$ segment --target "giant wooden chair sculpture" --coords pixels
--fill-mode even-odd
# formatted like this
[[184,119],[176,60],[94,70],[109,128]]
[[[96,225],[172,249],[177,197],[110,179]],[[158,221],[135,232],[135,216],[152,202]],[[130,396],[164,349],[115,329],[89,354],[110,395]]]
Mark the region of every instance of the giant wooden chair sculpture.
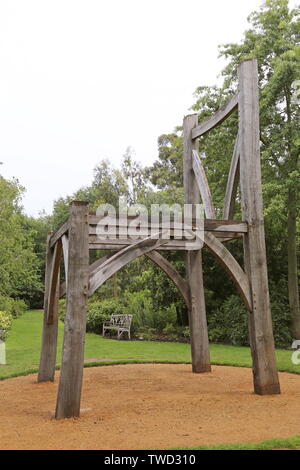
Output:
[[[204,222],[204,246],[211,251],[230,275],[242,297],[249,313],[249,333],[253,364],[254,392],[260,395],[280,393],[275,357],[267,273],[262,201],[259,141],[259,112],[257,70],[257,63],[255,59],[244,61],[239,67],[239,89],[237,94],[211,118],[203,124],[198,125],[197,115],[190,115],[184,118],[184,182],[186,203],[198,203],[200,193],[204,207],[206,218]],[[187,250],[187,279],[182,278],[174,268],[159,252],[163,250],[186,250],[183,240],[152,239],[146,236],[137,241],[119,238],[114,240],[100,239],[95,234],[95,227],[100,218],[88,211],[88,203],[74,201],[71,205],[69,220],[55,233],[48,236],[45,288],[44,321],[41,356],[38,381],[53,381],[56,361],[58,298],[66,292],[67,302],[61,370],[55,418],[79,416],[82,383],[87,297],[126,264],[144,254],[160,267],[175,284],[188,306],[191,336],[192,370],[197,373],[211,371],[202,274],[202,250]],[[224,205],[223,220],[216,220],[214,208],[206,177],[197,152],[197,139],[217,126],[237,109],[239,114],[239,129],[230,169]],[[239,237],[244,239],[244,270],[224,245],[224,241]],[[232,221],[238,178],[240,182],[243,221]],[[119,250],[110,257],[106,256],[89,266],[89,252],[93,249]],[[60,287],[59,280],[60,263],[63,255],[66,273],[66,283]]]

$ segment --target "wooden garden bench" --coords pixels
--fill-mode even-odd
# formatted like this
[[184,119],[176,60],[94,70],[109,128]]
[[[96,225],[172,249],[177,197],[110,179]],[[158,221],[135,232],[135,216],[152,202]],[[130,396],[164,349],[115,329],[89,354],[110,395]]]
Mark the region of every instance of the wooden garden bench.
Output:
[[118,338],[119,339],[124,332],[128,332],[128,338],[131,339],[130,334],[130,330],[132,318],[133,315],[121,314],[113,314],[110,319],[110,320],[103,323],[103,336],[105,335],[105,331],[108,330],[117,330]]

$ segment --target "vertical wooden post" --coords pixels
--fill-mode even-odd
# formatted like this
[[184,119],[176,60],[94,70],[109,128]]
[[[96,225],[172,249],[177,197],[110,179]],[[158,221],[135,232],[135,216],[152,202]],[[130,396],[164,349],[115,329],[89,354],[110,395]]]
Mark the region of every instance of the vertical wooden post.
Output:
[[55,417],[58,418],[78,417],[80,414],[80,406],[84,359],[84,346],[86,326],[86,311],[88,290],[89,274],[89,237],[88,214],[88,202],[75,201],[71,203],[69,226],[69,243],[67,293],[67,308],[65,322],[64,335],[61,370]]
[[[189,318],[191,338],[192,370],[197,373],[211,371],[206,313],[204,293],[202,267],[202,253],[200,249],[193,251],[188,251],[186,264],[187,270],[187,279],[190,288],[191,302],[191,308],[189,312]],[[198,125],[198,119],[196,114],[184,117],[183,126],[184,148],[184,177],[185,203],[194,204],[199,203],[199,191],[193,171],[192,162],[192,150],[197,150],[197,143],[191,139],[191,132],[194,127]]]
[[52,307],[52,314],[53,312],[51,323],[48,322],[48,315],[49,301],[51,277],[52,269],[54,261],[54,250],[50,248],[49,241],[52,234],[50,233],[47,238],[47,248],[46,259],[45,280],[44,307],[44,316],[40,364],[37,382],[54,381],[56,359],[58,324],[58,311],[59,289],[59,274],[58,277],[57,284]]
[[239,104],[240,160],[240,177],[243,219],[248,222],[248,232],[244,238],[245,268],[251,285],[252,295],[253,311],[249,313],[249,332],[253,366],[253,376],[255,393],[263,395],[280,393],[280,389],[276,364],[269,295],[266,254],[263,213],[260,158],[258,80],[257,61],[253,59],[242,62],[239,67]]

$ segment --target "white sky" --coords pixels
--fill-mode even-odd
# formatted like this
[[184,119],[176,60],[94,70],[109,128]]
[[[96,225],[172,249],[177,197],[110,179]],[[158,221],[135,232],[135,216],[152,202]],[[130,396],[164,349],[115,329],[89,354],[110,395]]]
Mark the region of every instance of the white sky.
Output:
[[157,158],[157,139],[160,134],[171,132],[180,123],[194,101],[193,93],[198,85],[214,85],[225,62],[218,58],[218,44],[240,41],[247,26],[247,15],[261,5],[261,0],[28,0],[0,0],[0,150],[1,172],[5,178],[17,177],[27,190],[23,203],[27,214],[36,216],[43,209],[50,213],[54,199],[71,194],[80,187],[91,183],[95,166],[102,158],[109,158],[117,167],[129,144],[136,150],[136,157],[144,165],[149,164]]

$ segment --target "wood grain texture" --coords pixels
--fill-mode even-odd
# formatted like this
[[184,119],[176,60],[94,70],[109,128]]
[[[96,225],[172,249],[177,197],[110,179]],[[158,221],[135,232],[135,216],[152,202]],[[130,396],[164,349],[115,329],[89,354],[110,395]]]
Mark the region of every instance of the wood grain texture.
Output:
[[57,316],[57,310],[56,306],[57,300],[57,288],[60,284],[60,268],[62,253],[62,244],[59,238],[54,247],[51,265],[51,270],[49,282],[49,288],[47,312],[47,323],[50,324],[57,321],[56,314]]
[[195,127],[192,131],[192,139],[195,139],[205,134],[219,125],[231,114],[238,108],[239,97],[236,93],[230,100],[230,101],[220,108],[213,116],[203,123]]
[[249,280],[247,276],[239,264],[236,260],[224,245],[211,233],[207,232],[204,236],[204,244],[209,250],[217,259],[230,276],[236,286],[238,291],[242,298],[248,311],[252,312],[252,298]]
[[263,213],[263,207],[261,181],[260,152],[259,141],[259,113],[257,60],[253,59],[244,61],[239,67],[238,73],[239,79],[239,94],[240,98],[239,111],[240,161],[240,178],[243,219],[248,222],[248,233],[244,235],[245,269],[251,284],[253,309],[249,317],[249,329],[253,366],[254,391],[258,394],[275,394],[280,392],[276,363],[269,295]]
[[240,154],[239,143],[239,138],[237,137],[235,144],[229,172],[226,190],[224,203],[223,218],[226,219],[232,219],[234,216],[235,202],[237,194],[238,185],[240,176],[239,175],[240,168],[239,167],[239,158]]
[[[49,324],[48,321],[48,309],[49,289],[53,258],[53,251],[50,246],[50,239],[52,234],[49,234],[47,238],[47,245],[45,275],[44,311],[43,330],[39,369],[37,381],[40,382],[54,381],[57,345],[58,323],[58,317],[57,312],[54,311],[53,317],[54,321]],[[57,288],[57,296],[53,305],[53,309],[57,311],[58,307],[58,285]]]
[[65,271],[65,277],[67,283],[68,273],[68,260],[69,246],[69,242],[67,234],[64,234],[61,239],[63,252],[64,267]]
[[152,250],[155,250],[157,247],[166,242],[166,240],[162,239],[153,239],[149,237],[149,238],[135,242],[133,245],[130,245],[119,251],[112,256],[102,264],[99,267],[90,278],[89,285],[89,295],[92,295],[103,283],[117,272],[128,263]]
[[215,219],[215,211],[208,182],[206,176],[205,172],[198,154],[195,149],[192,151],[193,159],[192,164],[195,176],[201,196],[203,204],[206,217],[210,219]]
[[86,312],[88,289],[89,267],[88,234],[88,203],[75,201],[70,205],[69,234],[68,278],[67,301],[67,308],[64,327],[64,334],[61,371],[57,399],[55,418],[79,417],[80,412],[80,405],[82,382],[84,355],[84,347],[86,324]]
[[65,234],[67,233],[69,226],[69,221],[67,220],[56,232],[52,234],[49,243],[51,248],[54,247],[54,246],[59,239]]
[[[207,372],[211,371],[206,313],[203,282],[202,265],[202,255],[201,250],[187,252],[186,259],[187,281],[189,285],[191,298],[191,307],[189,311],[189,320],[191,341],[192,369],[195,373]],[[197,126],[198,118],[196,114],[184,117],[183,126],[184,158],[184,182],[185,204],[195,204],[199,203],[199,190],[193,169],[193,151],[197,151],[198,143],[192,140],[192,131]]]
[[[247,233],[247,222],[224,219],[214,219],[208,218],[204,220],[204,230],[218,232],[227,231],[232,232]],[[103,236],[97,235],[97,229],[93,226],[89,226],[89,237],[90,243],[103,241],[104,243],[108,243],[114,240],[118,243],[118,241],[128,240],[133,243],[137,240],[126,236],[120,236],[117,231],[117,236]],[[152,224],[149,222],[148,228],[138,235],[139,239],[146,238],[150,236],[153,229],[162,230],[166,229],[167,225],[162,223]],[[174,224],[172,219],[168,225],[172,237],[176,233],[176,238],[180,239],[178,235],[178,230],[184,231],[185,228],[184,223],[175,222]],[[196,228],[196,220],[192,218],[191,224],[193,228]],[[116,228],[119,229],[118,219],[116,223]],[[126,228],[126,225],[121,226]]]

